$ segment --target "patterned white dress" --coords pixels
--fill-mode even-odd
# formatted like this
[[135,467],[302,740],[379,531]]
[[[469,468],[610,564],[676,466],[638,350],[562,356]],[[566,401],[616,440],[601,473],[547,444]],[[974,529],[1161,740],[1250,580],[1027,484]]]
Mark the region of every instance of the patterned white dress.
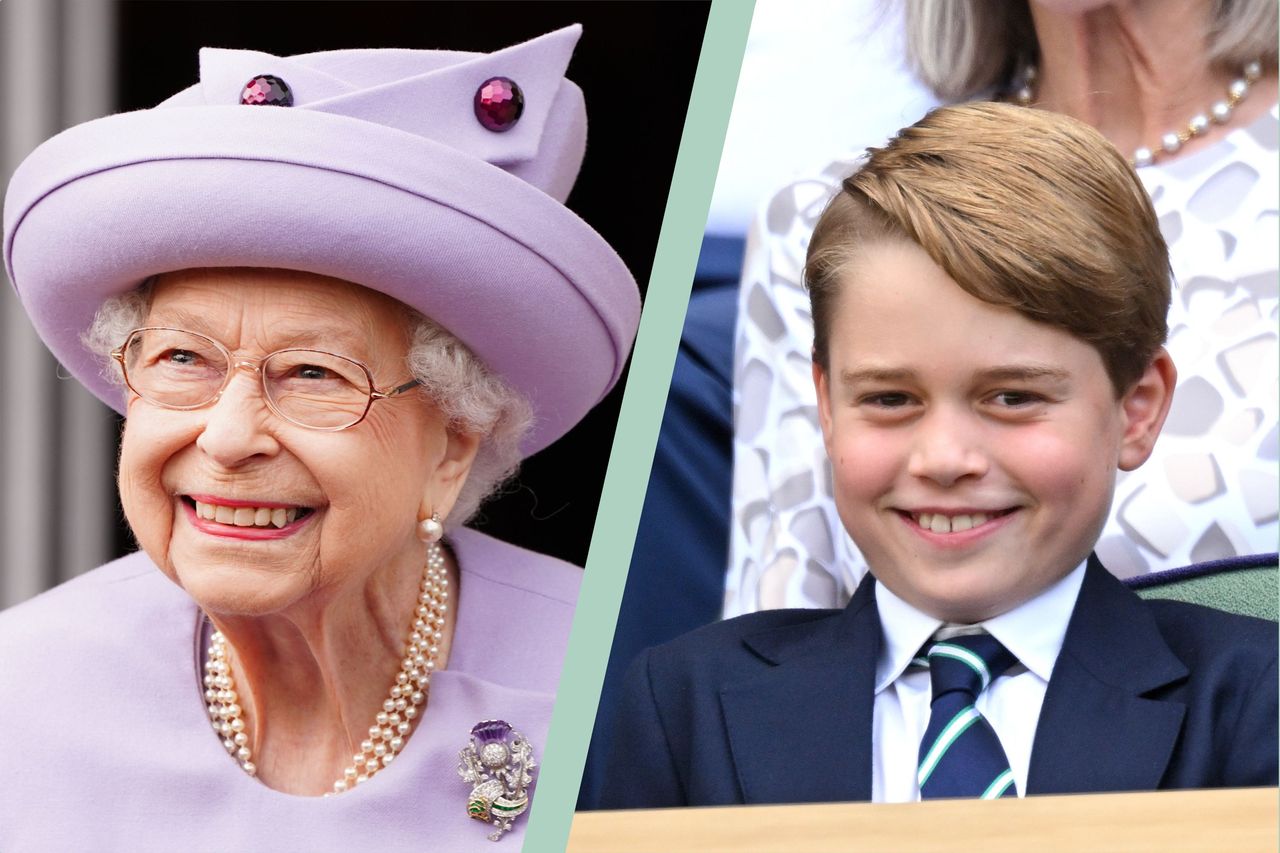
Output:
[[[1149,462],[1119,477],[1111,513],[1096,550],[1103,563],[1121,577],[1236,555],[1277,550],[1277,400],[1278,396],[1277,297],[1280,286],[1280,111],[1275,107],[1247,128],[1238,129],[1208,150],[1139,170],[1151,196],[1170,250],[1175,282],[1169,317],[1169,348],[1180,374],[1171,413]],[[801,276],[809,235],[825,203],[854,165],[853,156],[834,162],[816,176],[790,184],[775,195],[757,217],[748,238],[740,295],[735,361],[735,446],[730,563],[726,579],[725,616],[775,607],[831,607],[845,604],[867,567],[838,520],[832,498],[830,468],[823,449],[810,368],[812,322]]]

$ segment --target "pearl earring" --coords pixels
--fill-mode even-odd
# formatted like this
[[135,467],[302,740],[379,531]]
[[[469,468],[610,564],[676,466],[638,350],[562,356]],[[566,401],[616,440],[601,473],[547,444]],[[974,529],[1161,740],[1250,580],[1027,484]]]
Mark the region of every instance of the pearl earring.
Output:
[[421,521],[418,526],[418,536],[423,542],[432,543],[438,542],[442,537],[444,532],[443,526],[437,513],[433,512],[430,518]]

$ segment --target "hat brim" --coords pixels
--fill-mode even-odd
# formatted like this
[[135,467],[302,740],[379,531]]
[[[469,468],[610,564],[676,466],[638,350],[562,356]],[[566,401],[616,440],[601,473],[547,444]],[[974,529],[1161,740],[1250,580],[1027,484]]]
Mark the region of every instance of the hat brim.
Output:
[[15,175],[4,204],[7,271],[36,329],[60,362],[106,404],[123,412],[124,397],[79,339],[104,301],[163,271],[212,267],[267,267],[311,272],[354,282],[397,298],[448,329],[532,403],[536,421],[522,448],[526,456],[548,445],[579,421],[619,379],[640,314],[638,291],[626,266],[599,234],[559,202],[502,169],[420,136],[338,115],[280,108],[201,106],[120,114],[73,127],[36,149]]

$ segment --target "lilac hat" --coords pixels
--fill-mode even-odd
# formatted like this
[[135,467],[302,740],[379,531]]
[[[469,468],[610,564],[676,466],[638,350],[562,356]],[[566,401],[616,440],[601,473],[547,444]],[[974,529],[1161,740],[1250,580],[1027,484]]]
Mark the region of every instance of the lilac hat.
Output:
[[582,93],[563,76],[582,28],[573,26],[491,54],[405,50],[341,50],[281,58],[253,51],[206,49],[200,53],[200,82],[152,109],[110,116],[71,128],[38,147],[15,172],[4,203],[4,259],[10,279],[42,339],[71,373],[107,404],[122,412],[124,399],[79,339],[103,301],[161,272],[201,267],[268,267],[306,271],[356,282],[394,297],[449,329],[532,403],[536,420],[522,450],[532,454],[561,436],[606,394],[619,377],[637,328],[638,290],[626,266],[600,235],[563,205],[582,162],[586,125]]

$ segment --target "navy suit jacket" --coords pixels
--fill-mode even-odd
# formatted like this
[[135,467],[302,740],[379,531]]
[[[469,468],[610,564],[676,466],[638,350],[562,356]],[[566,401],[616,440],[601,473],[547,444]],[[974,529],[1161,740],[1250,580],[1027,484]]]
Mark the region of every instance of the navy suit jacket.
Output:
[[[628,673],[600,805],[603,809],[698,805],[864,801],[871,799],[874,680],[881,633],[873,579],[868,575],[845,610],[768,610],[708,626],[641,655]],[[1180,602],[1142,600],[1091,559],[1047,690],[1033,743],[1026,793],[1043,794],[1277,785],[1277,624]]]

